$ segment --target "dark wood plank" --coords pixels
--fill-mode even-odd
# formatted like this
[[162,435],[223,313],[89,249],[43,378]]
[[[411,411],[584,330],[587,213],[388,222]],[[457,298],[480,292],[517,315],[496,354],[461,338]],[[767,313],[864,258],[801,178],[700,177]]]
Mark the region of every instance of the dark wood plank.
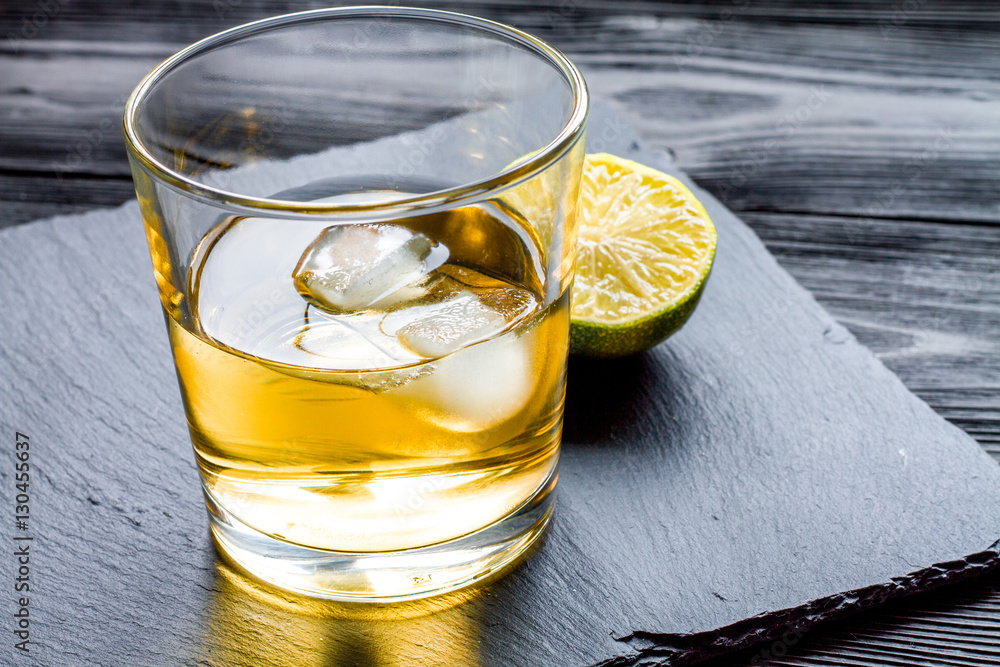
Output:
[[782,667],[901,667],[913,665],[972,667],[984,667],[1000,664],[1000,575],[991,575],[971,583],[958,585],[945,592],[916,596],[903,603],[891,603],[884,608],[860,615],[847,622],[835,623],[809,630],[791,628],[782,638],[763,644],[741,654],[703,663],[704,667]]
[[18,175],[5,174],[0,170],[0,229],[51,216],[78,213],[96,208],[116,206],[135,198],[133,183],[129,177],[98,177],[87,174],[68,174],[61,178],[29,173]]
[[[573,57],[586,69],[589,84],[598,94],[614,98],[654,144],[671,150],[696,179],[734,209],[847,214],[869,217],[905,217],[935,220],[1000,220],[996,196],[1000,167],[1000,136],[995,119],[1000,117],[1000,36],[907,30],[887,40],[873,27],[861,26],[848,29],[808,25],[777,27],[768,25],[628,22],[610,48],[598,43]],[[919,64],[919,76],[904,76]],[[703,37],[708,45],[690,47]]]
[[[550,7],[523,7],[507,19],[551,38],[584,68],[595,95],[617,100],[620,110],[658,147],[672,150],[695,178],[734,209],[857,215],[861,217],[996,222],[1000,219],[1000,123],[1000,33],[954,29],[931,31],[908,22],[889,35],[869,23],[848,28],[812,23],[786,25],[758,22],[664,19],[644,14],[607,15],[589,8],[570,13],[561,24],[552,20]],[[128,175],[120,142],[113,127],[124,96],[146,71],[182,44],[161,42],[172,37],[160,31],[157,42],[123,42],[31,40],[14,50],[8,43],[0,54],[7,94],[0,97],[0,140],[13,148],[0,157],[0,170],[51,173],[85,170],[92,173]],[[919,66],[920,76],[906,76]]]
[[137,53],[103,45],[94,50],[83,43],[54,45],[46,42],[44,48],[18,54],[0,53],[0,71],[4,72],[0,94],[0,141],[6,149],[0,154],[0,173],[46,175],[59,179],[74,175],[114,175],[126,178],[130,176],[121,128],[122,113],[127,96],[143,76],[158,63],[177,50],[176,45],[142,46]]
[[[933,0],[915,0],[915,4],[889,4],[875,0],[851,0],[802,3],[795,0],[771,0],[765,3],[742,0],[704,0],[692,2],[661,2],[654,0],[511,0],[500,2],[482,0],[414,1],[408,4],[467,12],[513,23],[523,13],[542,14],[549,24],[563,24],[585,15],[624,15],[715,20],[733,20],[784,25],[805,23],[856,26],[860,24],[878,27],[888,38],[904,27],[939,29],[957,28],[984,31],[994,29],[1000,22],[990,2]],[[353,3],[322,0],[214,0],[210,3],[191,0],[171,0],[152,3],[133,0],[118,2],[51,0],[0,7],[0,35],[14,34],[22,39],[57,39],[82,35],[94,40],[143,41],[165,35],[180,41],[190,41],[233,24],[276,14]],[[121,30],[122,25],[132,28],[126,32]]]

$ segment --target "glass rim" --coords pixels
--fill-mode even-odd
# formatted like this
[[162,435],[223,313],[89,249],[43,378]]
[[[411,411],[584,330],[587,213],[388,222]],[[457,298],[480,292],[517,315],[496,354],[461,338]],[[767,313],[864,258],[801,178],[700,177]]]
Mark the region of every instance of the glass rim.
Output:
[[[128,152],[153,176],[174,190],[203,202],[250,214],[273,212],[288,216],[313,218],[326,215],[349,217],[359,214],[406,213],[412,215],[472,204],[510,189],[531,178],[556,162],[583,136],[589,109],[589,96],[585,80],[577,67],[564,55],[546,42],[514,27],[487,19],[449,11],[397,6],[359,6],[318,9],[281,15],[240,25],[207,37],[181,50],[161,63],[145,76],[129,96],[123,113],[123,131]],[[542,147],[488,177],[442,190],[382,202],[342,204],[305,202],[250,196],[206,185],[172,169],[156,159],[140,138],[136,127],[138,110],[153,87],[178,66],[193,57],[242,38],[277,28],[323,19],[372,18],[378,17],[403,18],[461,25],[504,37],[544,58],[564,76],[573,94],[573,108],[568,118],[554,138]]]

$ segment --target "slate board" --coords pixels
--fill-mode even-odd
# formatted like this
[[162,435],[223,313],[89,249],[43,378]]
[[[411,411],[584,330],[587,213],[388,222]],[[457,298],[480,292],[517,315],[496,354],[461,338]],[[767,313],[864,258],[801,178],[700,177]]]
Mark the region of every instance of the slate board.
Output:
[[[13,580],[12,533],[32,537],[31,654],[18,654],[7,632],[0,652],[14,665],[361,665],[370,664],[591,665],[682,664],[774,637],[905,594],[976,574],[1000,564],[1000,469],[969,437],[931,412],[781,269],[750,230],[705,192],[693,187],[720,230],[716,265],[699,309],[679,334],[646,355],[611,363],[572,359],[557,510],[552,526],[532,557],[505,578],[466,592],[401,606],[349,606],[303,599],[256,585],[219,560],[212,547],[136,204],[35,223],[0,232],[0,419],[6,451],[0,475],[5,512],[0,579]],[[669,159],[649,149],[608,107],[596,104],[590,121],[589,149],[615,152],[677,174]],[[31,518],[27,532],[12,529],[14,431],[31,436]]]

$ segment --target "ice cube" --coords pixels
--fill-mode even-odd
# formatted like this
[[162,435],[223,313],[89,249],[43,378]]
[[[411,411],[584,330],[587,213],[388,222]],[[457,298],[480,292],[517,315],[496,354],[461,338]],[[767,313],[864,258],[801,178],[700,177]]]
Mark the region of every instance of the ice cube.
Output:
[[350,318],[335,316],[311,305],[307,309],[304,324],[290,346],[289,353],[307,353],[310,357],[299,360],[299,365],[342,370],[377,368],[394,365],[398,362],[391,349],[379,343],[390,341],[378,331],[378,317],[364,315]]
[[531,398],[534,389],[531,368],[532,333],[520,337],[512,331],[458,351],[434,362],[432,371],[396,390],[414,402],[423,418],[443,428],[460,433],[474,433],[505,424],[513,433],[524,425],[510,421],[521,411]]
[[503,316],[508,323],[517,321],[521,319],[538,306],[536,299],[529,290],[511,287],[483,290],[476,292],[482,304]]
[[513,433],[524,426],[511,421],[530,400],[533,390],[531,367],[532,351],[538,344],[534,329],[521,333],[508,329],[539,307],[531,292],[507,285],[503,287],[475,288],[448,275],[451,264],[435,272],[433,285],[418,303],[386,313],[381,325],[382,332],[416,354],[435,359],[422,376],[395,390],[410,399],[426,421],[458,433],[471,433],[503,425]]
[[448,259],[448,249],[422,234],[413,232],[401,226],[382,223],[331,226],[323,230],[302,255],[293,272],[294,285],[302,296],[314,304],[333,313],[344,314],[362,311],[402,289],[419,282]]
[[422,313],[395,331],[395,335],[402,344],[416,354],[429,358],[439,358],[478,341],[484,340],[502,331],[509,322],[500,313],[488,307],[473,293],[463,290],[447,300],[422,309]]

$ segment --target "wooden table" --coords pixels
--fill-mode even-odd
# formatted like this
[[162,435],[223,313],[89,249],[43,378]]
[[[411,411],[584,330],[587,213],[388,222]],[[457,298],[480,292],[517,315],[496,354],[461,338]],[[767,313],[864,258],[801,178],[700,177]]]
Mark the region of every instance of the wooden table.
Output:
[[[469,12],[513,24],[551,40],[583,68],[594,96],[609,100],[654,144],[675,154],[682,167],[753,226],[782,264],[935,410],[970,433],[995,457],[1000,458],[1000,15],[996,3],[919,1],[892,3],[852,0],[835,7],[817,3],[732,1],[677,3],[581,0],[488,2],[466,1],[411,3]],[[19,0],[0,9],[0,227],[52,215],[120,204],[134,196],[119,127],[123,100],[142,75],[181,46],[226,27],[270,15],[334,4],[280,0],[101,2],[93,0]],[[783,639],[718,664],[830,665],[1000,664],[1000,576],[922,596],[838,625]]]

